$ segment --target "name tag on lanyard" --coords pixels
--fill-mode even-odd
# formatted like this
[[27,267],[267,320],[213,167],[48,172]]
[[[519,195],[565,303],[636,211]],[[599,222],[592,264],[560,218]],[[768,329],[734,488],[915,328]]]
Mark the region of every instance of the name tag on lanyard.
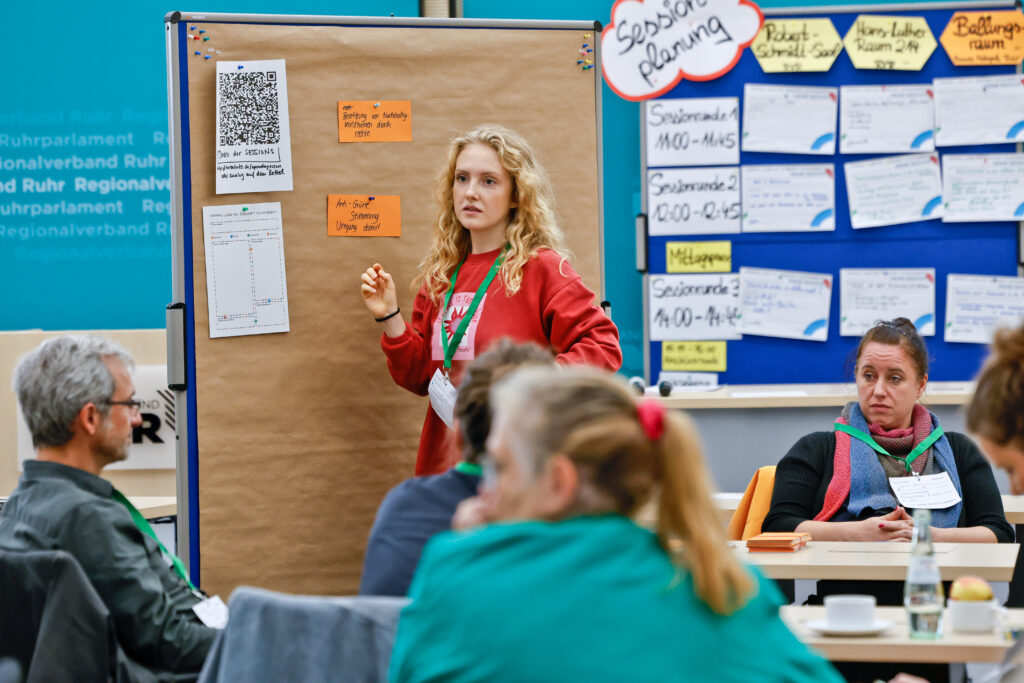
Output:
[[953,506],[961,501],[961,497],[957,492],[947,472],[943,472],[938,474],[902,477],[890,477],[889,481],[895,495],[902,506],[912,509],[945,509]]
[[450,429],[454,429],[454,409],[457,392],[456,388],[452,385],[447,375],[437,368],[431,380],[428,389],[428,393],[431,405],[434,411]]

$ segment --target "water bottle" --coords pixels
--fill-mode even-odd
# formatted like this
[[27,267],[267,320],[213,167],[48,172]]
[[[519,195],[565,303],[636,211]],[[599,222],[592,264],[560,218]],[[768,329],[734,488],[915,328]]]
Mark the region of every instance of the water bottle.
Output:
[[943,612],[943,591],[940,572],[934,552],[930,523],[932,514],[926,509],[916,509],[913,515],[914,525],[908,570],[905,584],[904,603],[907,611],[910,635],[913,638],[932,639],[940,638]]

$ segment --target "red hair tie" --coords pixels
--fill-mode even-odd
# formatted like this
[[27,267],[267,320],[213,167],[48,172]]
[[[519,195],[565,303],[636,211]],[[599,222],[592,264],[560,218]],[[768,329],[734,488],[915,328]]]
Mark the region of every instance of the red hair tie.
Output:
[[648,399],[639,402],[637,406],[637,413],[639,421],[644,432],[648,439],[652,441],[657,441],[662,437],[664,430],[664,423],[665,409],[659,401]]

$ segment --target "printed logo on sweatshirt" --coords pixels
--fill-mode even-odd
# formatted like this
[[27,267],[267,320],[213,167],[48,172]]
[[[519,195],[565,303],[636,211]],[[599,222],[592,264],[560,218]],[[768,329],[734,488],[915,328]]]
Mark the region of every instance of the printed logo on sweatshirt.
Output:
[[[469,308],[476,292],[456,292],[452,297],[449,307],[450,317],[442,321],[442,312],[439,312],[434,321],[432,339],[432,360],[444,362],[444,354],[440,334],[442,324],[444,324],[449,339],[457,330]],[[486,304],[487,295],[484,294],[471,320],[454,356],[455,360],[471,360],[475,358],[475,335],[481,316]]]

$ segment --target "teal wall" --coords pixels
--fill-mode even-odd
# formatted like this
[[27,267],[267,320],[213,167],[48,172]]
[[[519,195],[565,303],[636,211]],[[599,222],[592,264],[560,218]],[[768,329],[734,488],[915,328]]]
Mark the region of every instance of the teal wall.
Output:
[[[5,52],[4,95],[0,101],[0,330],[38,329],[162,328],[172,293],[168,201],[167,99],[163,16],[173,5],[145,0],[108,0],[100,4],[57,0],[40,5],[29,2],[6,2],[0,37]],[[377,2],[306,0],[219,0],[179,8],[223,12],[418,16],[416,0]],[[116,185],[129,180],[143,182],[123,191],[106,187],[113,177]],[[97,169],[73,168],[97,160],[113,167]],[[110,210],[105,214],[70,212],[82,209]],[[54,168],[68,159],[72,168]],[[89,137],[123,136],[108,141]]]

